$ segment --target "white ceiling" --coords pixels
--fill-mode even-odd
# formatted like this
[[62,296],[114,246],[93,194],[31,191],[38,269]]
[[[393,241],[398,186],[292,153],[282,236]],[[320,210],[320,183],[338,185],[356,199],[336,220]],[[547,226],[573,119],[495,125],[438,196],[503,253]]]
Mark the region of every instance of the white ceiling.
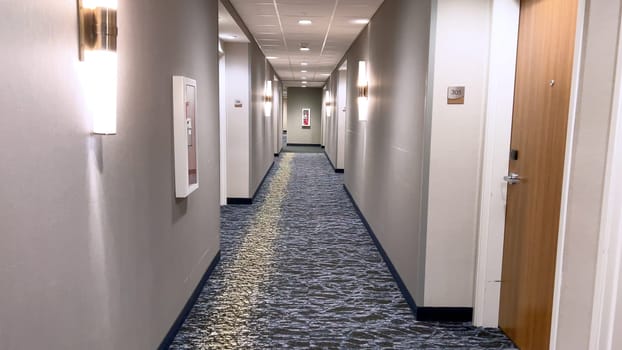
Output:
[[[229,0],[232,4],[256,40],[267,57],[274,56],[270,61],[286,86],[300,86],[304,79],[309,87],[322,87],[327,79],[354,40],[365,26],[364,22],[356,24],[355,20],[370,19],[384,0]],[[297,22],[302,19],[312,20],[312,25],[301,25]],[[301,44],[306,44],[311,49],[307,52],[299,51]],[[307,62],[308,66],[301,66],[302,62]]]

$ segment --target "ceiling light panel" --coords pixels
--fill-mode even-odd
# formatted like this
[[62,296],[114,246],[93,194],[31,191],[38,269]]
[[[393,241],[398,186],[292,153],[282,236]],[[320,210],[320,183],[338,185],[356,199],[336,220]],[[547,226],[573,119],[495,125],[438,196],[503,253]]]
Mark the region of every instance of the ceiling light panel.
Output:
[[[317,71],[331,72],[335,67],[353,41],[364,27],[364,25],[351,23],[352,20],[371,17],[384,0],[231,0],[232,4],[236,9],[266,54],[281,57],[270,61],[276,71],[281,77],[290,76],[300,76],[300,69],[308,70],[308,78],[322,80],[326,80],[327,76],[319,75]],[[307,43],[310,50],[306,52],[300,51],[300,43]],[[305,19],[311,20],[311,25],[302,25],[298,22]],[[308,68],[300,65],[302,61],[310,62]],[[321,86],[324,82],[318,82]]]

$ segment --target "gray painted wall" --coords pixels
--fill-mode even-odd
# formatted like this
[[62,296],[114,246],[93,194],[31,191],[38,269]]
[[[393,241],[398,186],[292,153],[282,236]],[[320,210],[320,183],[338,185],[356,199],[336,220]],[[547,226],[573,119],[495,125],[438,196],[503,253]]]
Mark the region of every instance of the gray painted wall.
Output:
[[[0,73],[5,83],[0,86],[0,157],[5,165],[1,173],[0,204],[2,241],[0,253],[0,349],[155,349],[176,318],[219,248],[219,155],[218,112],[217,2],[201,0],[174,2],[162,0],[121,1],[119,11],[118,136],[91,136],[91,120],[85,106],[77,50],[76,1],[5,0],[0,3],[0,11],[5,17],[0,23],[0,37],[6,54],[0,58]],[[197,80],[199,98],[197,131],[200,138],[200,188],[185,200],[176,200],[174,194],[172,128],[172,75],[184,74]]]
[[[288,120],[287,139],[288,143],[315,144],[321,144],[321,121],[322,99],[323,90],[320,88],[306,88],[288,87],[287,112]],[[311,124],[310,128],[303,128],[301,125],[302,108],[311,108]]]
[[[282,129],[283,131],[287,131],[287,121],[288,117],[287,106],[287,99],[286,95],[283,95],[283,101],[282,106],[283,110],[282,115]],[[283,91],[286,92],[287,90],[287,88],[283,88]]]
[[265,81],[273,78],[274,72],[259,47],[254,42],[250,44],[251,72],[251,96],[252,102],[250,119],[251,131],[251,179],[250,186],[251,190],[250,195],[254,194],[274,160],[273,138],[276,138],[276,127],[273,123],[273,118],[265,116],[264,109]]
[[[423,184],[425,140],[424,122],[430,18],[430,1],[417,1],[400,0],[384,2],[369,24],[354,43],[346,55],[348,66],[348,106],[346,125],[345,170],[345,183],[417,302],[423,303],[425,244],[425,234],[420,228],[423,220],[421,199]],[[358,120],[356,84],[358,69],[358,62],[362,59],[367,60],[369,67],[369,120],[363,123]],[[338,70],[331,75],[331,81],[337,81]]]
[[[454,0],[433,1],[388,1],[383,4],[345,56],[347,63],[347,110],[345,160],[346,184],[419,306],[469,307],[473,305],[473,287],[480,175],[489,37],[490,0],[458,1]],[[359,122],[356,86],[359,60],[367,60],[369,79],[369,120]],[[446,90],[453,85],[467,86],[468,99],[464,105],[448,106],[446,102]],[[451,33],[456,26],[471,28],[459,33]],[[460,174],[460,181],[452,180],[456,173]],[[339,71],[335,71],[330,78],[337,79]]]
[[[613,329],[618,330],[622,329],[622,275],[618,275],[618,287],[617,304],[615,314],[615,319]],[[616,331],[613,337],[613,344],[612,349],[622,349],[622,332]],[[622,274],[622,271],[618,272]]]

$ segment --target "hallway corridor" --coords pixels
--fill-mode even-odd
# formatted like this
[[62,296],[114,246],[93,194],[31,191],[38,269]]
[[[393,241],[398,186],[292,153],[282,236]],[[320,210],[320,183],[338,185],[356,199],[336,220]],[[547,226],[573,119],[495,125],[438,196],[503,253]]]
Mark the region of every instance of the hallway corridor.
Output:
[[254,205],[223,207],[221,215],[221,259],[170,349],[306,348],[475,349],[512,349],[512,343],[499,331],[478,328],[463,324],[444,324],[417,322],[372,241],[343,188],[343,174],[336,174],[323,154],[283,153],[269,173]]

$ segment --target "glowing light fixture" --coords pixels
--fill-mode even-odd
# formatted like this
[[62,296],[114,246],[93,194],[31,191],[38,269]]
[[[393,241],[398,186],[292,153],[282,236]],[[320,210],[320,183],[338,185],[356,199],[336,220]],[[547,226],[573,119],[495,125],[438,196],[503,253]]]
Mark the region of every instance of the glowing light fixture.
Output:
[[303,25],[311,25],[312,23],[312,21],[308,19],[302,19],[298,21],[298,24]]
[[267,56],[266,59],[270,60],[277,59],[279,58],[275,56]]
[[107,135],[117,134],[117,53],[117,9],[118,5],[117,0],[78,0],[79,16],[79,57],[85,66],[85,93],[89,110],[93,116],[93,133]]
[[218,37],[224,40],[234,40],[238,38],[238,35],[226,34],[222,34]]
[[369,19],[356,19],[351,21],[353,22],[351,23],[358,24],[365,24],[369,23]]
[[298,50],[305,52],[311,51],[310,50],[310,49],[306,43],[301,43],[300,45],[300,49]]
[[358,62],[358,78],[357,82],[358,92],[358,111],[359,121],[366,121],[368,118],[368,77],[366,61],[362,60]]
[[301,73],[306,73],[309,71],[305,70],[301,70]]
[[308,62],[301,62],[301,66],[308,66]]
[[265,117],[270,117],[273,105],[272,102],[273,99],[272,82],[271,80],[267,80],[265,83],[264,100],[264,113]]

